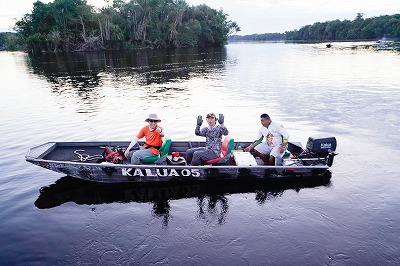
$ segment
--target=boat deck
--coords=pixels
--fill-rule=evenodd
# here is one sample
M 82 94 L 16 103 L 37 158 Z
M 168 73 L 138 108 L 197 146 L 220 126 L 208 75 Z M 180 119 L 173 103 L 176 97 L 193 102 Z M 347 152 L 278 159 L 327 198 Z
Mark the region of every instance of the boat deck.
M 49 147 L 49 143 L 44 145 L 48 146 L 46 151 L 36 157 L 46 160 L 79 162 L 100 163 L 104 161 L 102 158 L 105 146 L 126 148 L 129 144 L 129 142 L 59 142 L 58 143 L 54 143 Z M 191 148 L 204 147 L 206 143 L 194 141 L 193 142 L 181 141 L 173 141 L 168 154 L 170 155 L 174 152 L 179 152 L 180 156 L 186 159 L 186 151 Z M 242 151 L 243 147 L 247 147 L 251 142 L 235 142 L 232 151 L 238 150 Z M 255 158 L 258 165 L 263 165 L 263 161 L 253 153 L 252 154 Z M 234 161 L 228 161 L 225 165 L 234 165 Z M 142 145 L 144 143 L 140 142 L 138 143 Z M 40 149 L 40 146 L 36 148 Z
M 99 159 L 102 159 L 104 149 L 99 146 L 57 146 L 49 153 L 42 158 L 46 160 L 69 161 L 77 161 L 95 162 Z M 100 160 L 98 162 L 102 162 Z

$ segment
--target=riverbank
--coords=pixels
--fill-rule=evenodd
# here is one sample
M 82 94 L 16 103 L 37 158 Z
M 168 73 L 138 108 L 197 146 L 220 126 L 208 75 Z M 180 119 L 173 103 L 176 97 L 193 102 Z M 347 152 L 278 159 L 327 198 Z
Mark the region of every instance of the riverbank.
M 362 40 L 340 41 L 293 41 L 277 40 L 271 41 L 243 40 L 240 41 L 232 40 L 227 44 L 244 43 L 250 43 L 254 42 L 259 43 L 281 43 L 304 44 L 312 44 L 321 45 L 325 48 L 353 49 L 372 49 L 378 51 L 395 51 L 400 52 L 400 40 L 395 39 L 393 40 L 378 40 L 380 41 L 372 40 Z
M 366 41 L 344 42 L 330 42 L 326 43 L 325 47 L 328 48 L 355 49 L 368 49 L 378 51 L 393 51 L 400 52 L 400 41 L 394 41 L 381 40 L 377 41 Z

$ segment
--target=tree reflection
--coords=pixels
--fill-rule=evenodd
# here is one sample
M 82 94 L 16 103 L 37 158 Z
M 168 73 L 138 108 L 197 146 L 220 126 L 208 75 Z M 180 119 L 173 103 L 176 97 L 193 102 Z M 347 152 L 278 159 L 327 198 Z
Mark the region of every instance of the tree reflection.
M 61 54 L 53 53 L 46 53 L 37 55 L 29 54 L 27 64 L 35 75 L 44 76 L 52 84 L 56 86 L 64 86 L 68 85 L 72 88 L 95 88 L 103 85 L 102 76 L 106 74 L 106 81 L 121 81 L 122 78 L 131 77 L 135 78 L 140 86 L 152 84 L 163 84 L 167 82 L 176 82 L 180 80 L 188 79 L 193 75 L 207 73 L 214 73 L 218 69 L 224 69 L 226 58 L 226 48 L 223 47 L 219 48 L 194 48 L 163 50 L 142 49 L 123 51 L 115 51 L 84 53 L 65 53 Z
M 101 110 L 101 104 L 107 105 L 107 101 L 112 100 L 114 94 L 110 94 L 111 90 L 116 90 L 117 95 L 125 94 L 130 98 L 140 98 L 142 93 L 146 99 L 156 93 L 166 99 L 171 96 L 171 92 L 179 94 L 186 90 L 191 90 L 190 86 L 184 83 L 194 77 L 212 75 L 216 75 L 225 69 L 226 53 L 226 47 L 218 48 L 195 48 L 159 50 L 146 49 L 83 53 L 67 53 L 59 54 L 55 53 L 29 54 L 26 62 L 33 74 L 45 78 L 51 85 L 52 91 L 63 102 L 69 101 L 68 106 L 77 104 L 79 108 L 85 108 L 80 102 L 90 105 L 89 113 Z

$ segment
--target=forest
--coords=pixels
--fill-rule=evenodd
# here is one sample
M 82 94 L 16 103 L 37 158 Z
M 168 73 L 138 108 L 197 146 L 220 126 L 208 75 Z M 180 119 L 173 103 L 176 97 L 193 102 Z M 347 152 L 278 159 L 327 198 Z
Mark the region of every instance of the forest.
M 241 30 L 236 22 L 227 19 L 228 15 L 221 10 L 216 10 L 204 5 L 190 6 L 183 0 L 131 0 L 127 3 L 123 0 L 114 0 L 112 5 L 98 9 L 86 4 L 86 0 L 57 0 L 47 4 L 38 1 L 34 3 L 32 13 L 26 15 L 15 24 L 16 33 L 0 33 L 0 50 L 23 50 L 31 52 L 42 51 L 52 52 L 67 51 L 90 51 L 110 49 L 128 49 L 142 47 L 153 48 L 224 46 L 228 42 L 239 41 L 300 41 L 313 42 L 376 40 L 387 39 L 400 40 L 400 14 L 379 16 L 365 19 L 363 13 L 358 13 L 354 20 L 336 20 L 316 23 L 304 26 L 299 29 L 282 33 L 272 33 L 254 34 L 241 36 L 235 34 Z
M 15 30 L 26 45 L 24 49 L 30 52 L 43 51 L 51 52 L 66 51 L 89 51 L 109 49 L 125 49 L 141 47 L 157 48 L 211 46 L 222 46 L 226 44 L 228 35 L 236 33 L 240 28 L 237 23 L 227 19 L 227 15 L 221 10 L 216 10 L 204 5 L 190 6 L 183 0 L 131 0 L 127 2 L 120 0 L 114 0 L 112 6 L 107 3 L 106 7 L 97 9 L 87 4 L 86 0 L 56 0 L 47 4 L 37 1 L 33 5 L 32 14 L 27 14 L 20 20 L 16 22 Z
M 281 41 L 285 40 L 285 34 L 283 33 L 264 33 L 262 34 L 240 35 L 236 35 L 228 36 L 228 41 L 232 42 L 239 41 Z
M 364 19 L 364 14 L 358 13 L 356 17 L 353 21 L 347 20 L 342 21 L 338 20 L 323 22 L 318 22 L 311 25 L 304 26 L 297 30 L 285 32 L 285 40 L 289 40 L 296 41 L 300 40 L 305 41 L 337 41 L 370 40 L 378 40 L 383 38 L 400 39 L 400 14 L 390 15 L 368 18 Z
M 229 36 L 228 39 L 230 42 L 237 41 L 305 41 L 311 42 L 342 41 L 378 40 L 385 38 L 386 39 L 400 39 L 400 14 L 392 15 L 391 16 L 387 15 L 363 19 L 364 14 L 358 13 L 356 17 L 353 21 L 347 20 L 342 21 L 338 20 L 323 22 L 317 22 L 311 25 L 302 26 L 299 30 L 287 31 L 284 33 L 271 33 L 244 35 L 244 36 L 237 35 Z

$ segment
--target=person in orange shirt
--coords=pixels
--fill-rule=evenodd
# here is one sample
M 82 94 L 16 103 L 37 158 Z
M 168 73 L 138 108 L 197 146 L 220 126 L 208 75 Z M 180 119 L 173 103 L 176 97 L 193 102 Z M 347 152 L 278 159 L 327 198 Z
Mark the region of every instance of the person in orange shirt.
M 124 154 L 126 158 L 130 158 L 131 163 L 137 165 L 142 164 L 141 159 L 150 156 L 159 155 L 160 151 L 160 148 L 162 144 L 162 137 L 164 136 L 164 132 L 162 127 L 158 126 L 158 122 L 162 122 L 161 121 L 156 114 L 150 114 L 145 121 L 149 123 L 149 125 L 142 128 L 137 135 L 132 141 L 126 150 Z M 145 142 L 142 147 L 136 147 L 136 149 L 131 152 L 132 147 L 137 146 L 138 140 L 144 138 L 145 138 Z

